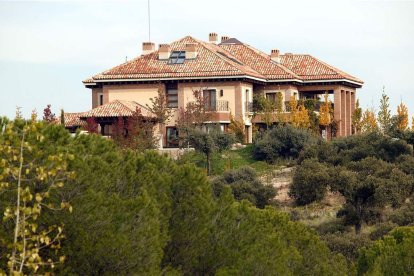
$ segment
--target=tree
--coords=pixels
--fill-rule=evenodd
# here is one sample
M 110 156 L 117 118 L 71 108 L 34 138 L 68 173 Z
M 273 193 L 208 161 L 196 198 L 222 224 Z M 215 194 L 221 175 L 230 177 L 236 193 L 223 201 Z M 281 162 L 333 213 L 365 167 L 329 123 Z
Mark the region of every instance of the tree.
M 86 123 L 85 127 L 84 127 L 87 132 L 93 134 L 98 134 L 98 126 L 99 126 L 97 122 L 95 117 L 90 117 L 86 119 Z
M 160 84 L 159 86 L 158 93 L 157 97 L 154 98 L 150 98 L 151 105 L 146 105 L 149 111 L 150 111 L 154 114 L 156 118 L 158 123 L 160 124 L 159 128 L 160 136 L 160 140 L 163 141 L 163 133 L 165 125 L 166 122 L 171 118 L 173 114 L 172 109 L 168 107 L 168 101 L 164 85 Z
M 403 131 L 404 131 L 407 129 L 408 125 L 408 110 L 406 106 L 401 102 L 399 106 L 397 108 L 397 115 L 399 119 L 398 128 Z
M 297 122 L 295 122 L 297 127 L 304 128 L 306 128 L 305 129 L 310 127 L 310 118 L 308 110 L 306 108 L 303 103 L 299 106 L 297 113 Z
M 230 118 L 230 123 L 228 127 L 229 132 L 234 134 L 235 136 L 236 141 L 240 143 L 244 143 L 245 141 L 245 129 L 244 122 L 240 120 L 235 119 L 233 115 L 231 113 Z
M 331 114 L 331 104 L 328 99 L 328 93 L 325 93 L 324 97 L 324 101 L 323 104 L 320 105 L 319 116 L 319 121 L 320 125 L 321 125 L 326 128 L 326 127 L 330 125 L 332 121 Z
M 307 129 L 299 129 L 289 125 L 277 126 L 272 129 L 258 135 L 253 144 L 253 157 L 257 160 L 264 160 L 269 162 L 273 162 L 280 158 L 298 158 L 301 151 L 307 146 L 315 144 L 318 140 L 316 136 Z
M 361 132 L 362 124 L 362 110 L 359 103 L 359 99 L 357 99 L 355 109 L 353 113 L 352 114 L 352 124 L 354 133 L 359 133 Z
M 65 119 L 64 114 L 65 114 L 63 109 L 61 109 L 60 119 L 60 123 L 63 125 L 65 125 Z
M 58 256 L 54 259 L 48 251 L 52 250 L 58 252 L 60 248 L 60 240 L 64 237 L 62 224 L 45 224 L 42 219 L 47 213 L 68 209 L 72 212 L 72 207 L 68 202 L 57 200 L 55 196 L 62 188 L 68 179 L 72 179 L 74 175 L 68 168 L 68 163 L 75 157 L 60 148 L 51 146 L 52 141 L 44 136 L 45 126 L 42 122 L 17 120 L 9 123 L 5 126 L 5 131 L 0 134 L 0 207 L 4 213 L 5 231 L 9 236 L 0 238 L 0 243 L 5 242 L 8 249 L 7 256 L 8 260 L 7 265 L 11 275 L 20 274 L 31 274 L 44 273 L 52 270 L 57 264 L 62 263 L 65 259 L 64 255 Z
M 376 117 L 375 116 L 375 112 L 371 109 L 372 110 L 366 109 L 362 115 L 361 126 L 361 131 L 364 132 L 373 132 L 378 130 L 378 126 Z
M 235 199 L 240 200 L 246 199 L 259 208 L 263 208 L 271 203 L 276 195 L 276 190 L 273 186 L 269 185 L 264 185 L 260 180 L 255 170 L 249 167 L 242 167 L 236 170 L 226 171 L 223 175 L 215 179 L 212 183 L 213 187 L 213 191 L 216 197 L 219 197 L 223 190 L 225 186 L 230 186 L 232 190 Z
M 210 175 L 211 173 L 211 158 L 213 153 L 217 151 L 221 151 L 229 148 L 233 144 L 235 139 L 233 135 L 221 132 L 221 130 L 217 129 L 210 129 L 206 131 L 198 129 L 189 129 L 186 138 L 189 144 L 193 146 L 195 150 L 200 152 L 206 156 L 207 170 L 207 174 Z
M 397 168 L 394 165 L 372 157 L 369 157 L 357 162 L 350 162 L 345 168 L 341 167 L 336 167 L 332 174 L 331 189 L 340 193 L 345 197 L 346 203 L 343 208 L 337 215 L 344 216 L 348 224 L 354 225 L 356 234 L 360 233 L 363 222 L 367 222 L 374 221 L 380 217 L 383 207 L 388 204 L 395 206 L 400 205 L 408 196 L 411 190 L 411 184 L 413 179 Z
M 118 118 L 113 130 L 114 134 L 114 139 L 118 146 L 124 149 L 132 149 L 141 152 L 145 150 L 155 148 L 156 140 L 153 133 L 154 123 L 151 118 L 146 117 L 142 115 L 141 109 L 138 106 L 131 116 L 125 118 L 121 117 Z
M 389 98 L 383 91 L 382 97 L 380 101 L 380 109 L 378 113 L 378 121 L 380 129 L 382 133 L 387 133 L 385 132 L 389 129 L 391 122 L 391 113 L 389 109 Z
M 414 131 L 414 117 L 413 115 L 412 120 L 411 131 Z
M 380 240 L 376 241 L 373 245 L 366 247 L 361 250 L 357 265 L 358 275 L 408 275 L 412 274 L 414 267 L 414 227 L 400 227 L 396 228 Z
M 289 191 L 289 196 L 293 198 L 298 205 L 304 205 L 323 199 L 326 193 L 328 186 L 330 182 L 330 177 L 328 172 L 328 168 L 323 164 L 319 163 L 317 159 L 306 159 L 296 170 L 294 175 L 292 184 Z
M 47 122 L 51 123 L 49 122 L 54 122 L 56 120 L 56 116 L 55 115 L 52 111 L 51 109 L 51 105 L 49 103 L 46 108 L 43 111 L 43 121 Z

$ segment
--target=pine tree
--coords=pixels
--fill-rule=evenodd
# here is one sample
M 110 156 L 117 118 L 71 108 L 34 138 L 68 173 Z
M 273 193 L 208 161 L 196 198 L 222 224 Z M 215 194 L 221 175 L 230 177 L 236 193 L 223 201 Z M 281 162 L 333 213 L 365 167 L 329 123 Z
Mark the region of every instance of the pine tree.
M 386 133 L 387 131 L 390 127 L 391 123 L 391 113 L 389 109 L 389 98 L 383 91 L 382 97 L 380 101 L 380 109 L 378 113 L 378 121 L 380 129 L 382 133 Z

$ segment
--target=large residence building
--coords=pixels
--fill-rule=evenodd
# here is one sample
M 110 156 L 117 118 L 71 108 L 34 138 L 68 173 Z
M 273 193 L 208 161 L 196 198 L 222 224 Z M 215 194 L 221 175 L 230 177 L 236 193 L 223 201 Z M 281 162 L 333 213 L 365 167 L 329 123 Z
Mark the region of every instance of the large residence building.
M 92 110 L 72 116 L 74 122 L 81 122 L 77 119 L 85 120 L 89 117 L 94 117 L 100 125 L 102 134 L 110 135 L 113 119 L 122 116 L 130 116 L 136 107 L 140 107 L 148 117 L 152 116 L 145 106 L 151 104 L 150 98 L 156 98 L 161 85 L 166 94 L 168 105 L 173 111 L 174 115 L 160 130 L 163 134 L 162 147 L 174 147 L 177 131 L 175 127 L 180 107 L 185 108 L 189 102 L 194 101 L 193 90 L 202 91 L 212 114 L 210 123 L 220 124 L 224 130 L 230 122 L 231 116 L 245 124 L 246 142 L 252 142 L 252 125 L 262 123 L 259 115 L 253 117 L 252 107 L 253 95 L 263 93 L 269 99 L 275 99 L 276 93 L 281 92 L 283 96 L 283 101 L 288 102 L 292 96 L 301 99 L 316 99 L 327 93 L 333 95 L 334 117 L 337 124 L 336 136 L 352 135 L 351 115 L 355 108 L 356 89 L 362 87 L 363 81 L 332 66 L 310 55 L 304 54 L 280 53 L 277 48 L 268 53 L 263 52 L 234 38 L 223 36 L 219 42 L 217 33 L 210 33 L 207 42 L 187 36 L 169 44 L 160 44 L 158 48 L 151 42 L 144 42 L 142 46 L 142 54 L 136 58 L 89 78 L 83 82 L 86 87 L 91 89 Z

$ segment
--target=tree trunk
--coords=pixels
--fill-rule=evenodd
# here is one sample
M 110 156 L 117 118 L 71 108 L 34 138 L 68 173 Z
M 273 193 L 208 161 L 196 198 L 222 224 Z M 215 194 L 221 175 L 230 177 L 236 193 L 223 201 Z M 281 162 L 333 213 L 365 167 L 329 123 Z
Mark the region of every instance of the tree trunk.
M 361 222 L 357 222 L 355 225 L 355 231 L 356 235 L 359 235 L 361 231 L 361 226 L 362 228 Z
M 207 175 L 210 175 L 211 171 L 211 165 L 210 154 L 205 155 L 207 156 Z

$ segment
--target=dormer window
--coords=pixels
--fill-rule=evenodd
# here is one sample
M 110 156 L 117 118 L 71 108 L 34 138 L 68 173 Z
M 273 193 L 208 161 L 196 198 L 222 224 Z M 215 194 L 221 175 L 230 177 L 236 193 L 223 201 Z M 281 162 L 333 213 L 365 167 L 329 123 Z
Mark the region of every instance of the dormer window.
M 169 61 L 168 59 L 168 64 L 183 64 L 185 60 L 185 51 L 173 51 L 170 56 Z

